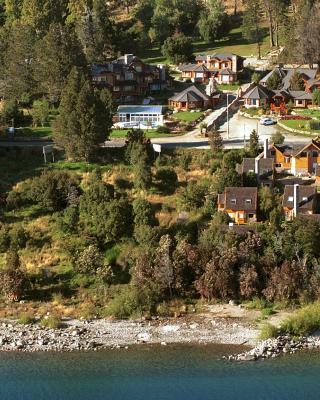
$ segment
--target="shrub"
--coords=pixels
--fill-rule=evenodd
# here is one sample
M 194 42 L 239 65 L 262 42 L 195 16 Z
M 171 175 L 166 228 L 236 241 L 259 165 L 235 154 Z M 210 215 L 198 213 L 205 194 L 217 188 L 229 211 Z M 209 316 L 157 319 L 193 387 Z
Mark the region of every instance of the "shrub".
M 171 132 L 170 128 L 166 126 L 162 125 L 164 126 L 158 126 L 156 130 L 156 132 L 160 133 L 164 133 L 167 134 Z
M 0 253 L 3 253 L 7 251 L 9 247 L 10 243 L 9 231 L 7 226 L 3 224 L 0 224 Z
M 308 126 L 310 130 L 320 130 L 320 121 L 315 120 L 311 120 L 308 122 Z
M 132 317 L 141 317 L 145 314 L 149 314 L 154 311 L 157 300 L 157 294 L 147 289 L 143 289 L 137 288 L 133 286 L 127 286 L 117 295 L 111 300 L 107 307 L 107 314 L 115 317 L 121 319 Z
M 160 186 L 163 191 L 170 193 L 174 193 L 175 190 L 178 182 L 178 178 L 176 173 L 173 168 L 167 167 L 162 167 L 157 170 L 156 175 L 156 179 L 159 183 Z
M 265 323 L 260 327 L 259 339 L 264 340 L 277 337 L 279 334 L 279 330 L 273 325 L 269 323 Z
M 28 234 L 24 228 L 20 225 L 15 225 L 11 228 L 10 233 L 10 241 L 11 247 L 20 248 L 24 248 L 26 245 L 28 238 Z
M 297 311 L 290 317 L 285 320 L 281 325 L 281 331 L 292 334 L 297 336 L 302 335 L 308 334 L 320 329 L 320 301 L 319 301 L 304 307 Z
M 30 313 L 26 312 L 26 313 L 21 314 L 18 320 L 18 323 L 20 324 L 27 325 L 32 324 L 36 321 L 35 320 L 34 316 Z
M 187 211 L 191 211 L 195 209 L 199 208 L 203 206 L 205 201 L 205 191 L 203 187 L 199 185 L 194 181 L 190 181 L 185 189 L 183 190 L 178 199 L 179 207 L 184 210 Z
M 50 329 L 57 329 L 61 327 L 62 325 L 61 318 L 58 316 L 53 314 L 44 317 L 41 319 L 40 324 L 42 327 Z

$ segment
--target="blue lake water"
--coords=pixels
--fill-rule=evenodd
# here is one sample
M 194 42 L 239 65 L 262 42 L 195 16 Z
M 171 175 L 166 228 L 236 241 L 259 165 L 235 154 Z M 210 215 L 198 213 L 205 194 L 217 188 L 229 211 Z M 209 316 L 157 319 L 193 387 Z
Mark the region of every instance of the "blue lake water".
M 234 348 L 219 346 L 172 346 L 158 347 L 137 347 L 126 350 L 113 350 L 95 353 L 35 354 L 9 353 L 0 353 L 0 400 L 128 400 L 216 400 L 314 400 L 320 400 L 320 353 L 310 352 L 284 357 L 280 359 L 249 363 L 233 363 L 221 360 L 221 356 L 226 353 L 235 352 Z

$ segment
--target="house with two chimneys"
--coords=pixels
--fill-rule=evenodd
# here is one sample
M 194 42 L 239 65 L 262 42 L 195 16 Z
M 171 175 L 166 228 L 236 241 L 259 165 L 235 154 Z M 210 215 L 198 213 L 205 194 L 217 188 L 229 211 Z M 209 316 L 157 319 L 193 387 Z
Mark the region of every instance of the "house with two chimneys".
M 100 64 L 93 64 L 91 67 L 91 75 L 94 86 L 100 88 L 108 88 L 112 94 L 114 101 L 123 103 L 134 102 L 140 97 L 145 95 L 159 92 L 164 89 L 170 87 L 172 83 L 172 79 L 166 66 L 164 65 L 152 65 L 144 63 L 141 59 L 131 54 L 126 54 L 108 63 Z
M 183 64 L 178 67 L 181 73 L 181 78 L 184 80 L 189 80 L 195 83 L 207 83 L 212 76 L 218 84 L 231 84 L 237 82 L 239 73 L 243 68 L 243 58 L 237 55 L 230 53 L 223 53 L 219 54 L 205 55 L 198 55 L 195 59 L 195 63 Z
M 244 106 L 247 108 L 265 108 L 269 107 L 273 110 L 278 111 L 286 110 L 286 106 L 290 101 L 295 108 L 307 108 L 313 104 L 313 93 L 315 90 L 320 88 L 320 79 L 317 68 L 288 68 L 276 67 L 271 71 L 255 85 L 242 95 L 244 102 Z M 292 89 L 291 84 L 292 77 L 297 73 L 303 83 L 304 89 L 302 90 L 296 90 Z M 268 82 L 276 74 L 280 82 L 279 87 L 275 90 L 268 89 Z

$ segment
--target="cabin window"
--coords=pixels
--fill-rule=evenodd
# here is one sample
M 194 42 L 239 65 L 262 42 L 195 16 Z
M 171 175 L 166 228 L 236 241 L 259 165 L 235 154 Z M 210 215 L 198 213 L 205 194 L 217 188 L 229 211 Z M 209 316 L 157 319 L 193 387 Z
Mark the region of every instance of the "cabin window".
M 254 218 L 254 214 L 248 214 L 249 219 L 253 219 Z
M 245 202 L 247 204 L 251 204 L 252 202 L 252 200 L 250 199 L 246 199 Z
M 285 163 L 289 163 L 290 161 L 290 157 L 285 157 Z
M 231 199 L 231 204 L 236 204 L 236 199 Z
M 313 151 L 312 154 L 313 157 L 316 158 L 318 157 L 318 151 Z
M 282 166 L 282 164 L 280 163 L 276 163 L 275 166 L 277 168 L 281 168 Z
M 293 202 L 294 201 L 294 197 L 293 196 L 289 196 L 288 198 L 288 202 Z
M 308 199 L 308 197 L 303 197 L 302 199 L 303 201 L 307 201 Z

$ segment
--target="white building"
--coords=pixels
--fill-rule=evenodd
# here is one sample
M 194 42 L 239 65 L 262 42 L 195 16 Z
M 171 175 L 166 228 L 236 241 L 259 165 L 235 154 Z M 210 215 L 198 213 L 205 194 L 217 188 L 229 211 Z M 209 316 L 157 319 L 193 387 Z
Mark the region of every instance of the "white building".
M 123 128 L 136 128 L 145 129 L 156 128 L 164 124 L 163 106 L 145 105 L 126 105 L 122 106 L 119 106 L 117 112 L 118 122 L 114 125 Z

